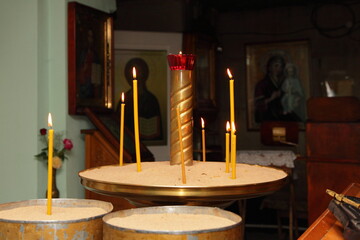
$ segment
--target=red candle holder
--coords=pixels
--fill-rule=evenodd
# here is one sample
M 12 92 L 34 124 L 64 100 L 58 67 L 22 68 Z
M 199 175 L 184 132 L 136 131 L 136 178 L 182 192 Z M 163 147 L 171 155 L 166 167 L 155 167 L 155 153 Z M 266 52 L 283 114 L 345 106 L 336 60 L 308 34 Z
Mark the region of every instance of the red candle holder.
M 169 66 L 171 70 L 193 70 L 195 62 L 195 55 L 193 54 L 172 54 L 167 56 L 168 60 Z

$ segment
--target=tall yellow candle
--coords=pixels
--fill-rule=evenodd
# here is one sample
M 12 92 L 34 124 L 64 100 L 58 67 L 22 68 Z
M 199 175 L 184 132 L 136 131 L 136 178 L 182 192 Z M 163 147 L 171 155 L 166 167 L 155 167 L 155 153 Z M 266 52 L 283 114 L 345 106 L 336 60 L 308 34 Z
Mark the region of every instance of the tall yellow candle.
M 231 123 L 235 122 L 234 109 L 234 80 L 232 75 L 228 67 L 227 69 L 227 73 L 230 79 L 229 82 L 230 105 L 230 121 Z
M 205 123 L 203 119 L 204 118 L 201 118 L 202 132 L 202 159 L 204 163 L 206 160 L 206 149 L 205 145 L 206 147 L 205 138 Z
M 50 113 L 49 112 L 48 119 L 48 125 L 50 129 L 49 128 L 48 135 L 48 177 L 47 196 L 47 215 L 51 215 L 52 213 L 52 183 L 53 163 L 53 147 L 54 135 L 54 131 L 52 127 L 52 118 Z
M 134 66 L 133 68 L 133 95 L 134 115 L 134 127 L 135 141 L 136 159 L 137 167 L 137 171 L 140 172 L 141 170 L 141 164 L 140 147 L 139 134 L 138 107 L 138 92 L 136 76 L 136 70 Z
M 120 142 L 119 159 L 119 165 L 122 166 L 123 166 L 123 155 L 124 131 L 124 115 L 125 105 L 124 92 L 122 92 L 121 97 L 121 108 L 120 125 Z
M 231 137 L 231 160 L 232 174 L 231 178 L 234 179 L 236 179 L 236 136 L 235 131 L 236 133 L 235 124 L 236 123 L 232 122 Z
M 180 114 L 180 110 L 178 106 L 177 108 L 177 117 L 178 131 L 180 147 L 181 161 L 182 176 L 182 180 L 183 184 L 186 184 L 186 180 L 185 165 L 184 156 L 183 147 L 182 136 L 181 125 Z
M 235 122 L 234 103 L 234 80 L 229 68 L 227 68 L 227 73 L 229 77 L 229 88 L 230 106 L 230 120 L 231 124 L 234 124 Z M 231 160 L 232 162 L 232 155 L 237 153 L 233 153 L 233 140 L 235 133 L 234 135 L 232 130 L 231 132 L 231 149 L 230 154 Z M 236 135 L 235 138 L 236 140 Z
M 228 173 L 229 173 L 230 154 L 230 124 L 228 120 L 226 124 L 225 143 L 225 156 L 226 168 L 225 172 Z

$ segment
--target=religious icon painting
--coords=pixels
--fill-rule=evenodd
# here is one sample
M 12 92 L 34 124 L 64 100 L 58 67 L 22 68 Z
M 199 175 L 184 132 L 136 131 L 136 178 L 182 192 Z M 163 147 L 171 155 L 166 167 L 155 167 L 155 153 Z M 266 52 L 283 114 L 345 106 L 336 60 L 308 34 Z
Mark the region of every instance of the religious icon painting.
M 70 115 L 84 114 L 84 108 L 90 108 L 96 112 L 109 112 L 112 107 L 112 98 L 113 70 L 112 66 L 113 58 L 113 22 L 112 15 L 84 5 L 71 1 L 68 5 L 68 90 L 68 111 Z
M 115 106 L 116 112 L 119 112 L 119 104 L 121 92 L 125 92 L 125 103 L 126 107 L 125 124 L 130 130 L 133 129 L 133 68 L 135 67 L 136 73 L 136 77 L 138 88 L 138 111 L 140 139 L 145 145 L 166 145 L 167 127 L 167 107 L 168 101 L 167 90 L 168 86 L 167 81 L 167 73 L 168 69 L 167 62 L 167 50 L 149 50 L 127 49 L 115 49 L 115 79 L 114 88 Z
M 309 49 L 307 41 L 295 41 L 291 42 L 283 42 L 256 44 L 248 44 L 246 47 L 246 71 L 247 93 L 247 122 L 249 130 L 258 130 L 262 122 L 267 121 L 286 121 L 299 122 L 300 129 L 304 129 L 304 124 L 306 120 L 306 102 L 309 97 Z

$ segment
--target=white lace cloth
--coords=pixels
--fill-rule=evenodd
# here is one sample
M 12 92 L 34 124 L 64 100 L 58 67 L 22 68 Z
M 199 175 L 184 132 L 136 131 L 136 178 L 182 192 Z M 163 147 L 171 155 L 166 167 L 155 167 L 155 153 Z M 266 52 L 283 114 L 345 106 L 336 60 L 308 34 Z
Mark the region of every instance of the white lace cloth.
M 239 163 L 254 164 L 266 166 L 272 165 L 275 166 L 284 166 L 290 168 L 294 168 L 294 161 L 296 157 L 295 153 L 291 151 L 281 150 L 280 151 L 274 150 L 249 150 L 247 151 L 237 151 L 237 156 L 236 161 Z

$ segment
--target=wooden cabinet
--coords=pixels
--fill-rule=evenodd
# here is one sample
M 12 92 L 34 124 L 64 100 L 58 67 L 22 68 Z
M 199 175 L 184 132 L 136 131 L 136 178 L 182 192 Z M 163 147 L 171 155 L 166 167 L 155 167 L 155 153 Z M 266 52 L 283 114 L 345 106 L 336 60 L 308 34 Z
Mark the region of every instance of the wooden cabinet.
M 341 193 L 351 182 L 360 183 L 360 122 L 307 122 L 306 127 L 307 153 L 307 171 L 308 193 L 308 220 L 309 224 L 313 223 L 327 208 L 330 201 L 331 197 L 326 194 L 326 189 L 330 189 Z
M 193 97 L 194 101 L 193 116 L 193 140 L 194 160 L 202 160 L 202 137 L 201 132 L 202 128 L 201 123 L 201 118 L 204 118 L 206 129 L 206 160 L 211 161 L 219 161 L 225 158 L 222 149 L 221 135 L 224 131 L 219 131 L 217 119 L 219 109 L 218 111 L 216 96 L 216 54 L 217 40 L 213 35 L 205 33 L 193 33 L 187 32 L 183 34 L 183 49 L 184 53 L 191 53 L 196 55 L 196 63 L 194 67 L 193 82 Z
M 107 165 L 117 164 L 119 161 L 119 157 L 118 150 L 113 147 L 103 135 L 100 131 L 96 130 L 82 130 L 82 133 L 85 134 L 85 165 L 86 169 L 91 168 Z M 114 211 L 125 209 L 133 208 L 135 207 L 125 199 L 118 197 L 107 196 L 95 193 L 86 189 L 85 194 L 86 199 L 93 199 L 110 202 L 114 205 Z
M 119 164 L 119 123 L 115 121 L 112 116 L 97 114 L 88 108 L 84 108 L 84 112 L 89 119 L 95 126 L 97 130 L 82 130 L 81 133 L 85 134 L 85 165 L 86 169 L 108 165 Z M 131 208 L 135 207 L 126 200 L 122 198 L 102 195 L 86 190 L 85 195 L 86 199 L 95 199 L 110 202 L 114 205 L 114 211 Z M 127 163 L 135 162 L 136 158 L 133 133 L 125 128 L 124 135 L 124 162 Z M 148 161 L 154 161 L 153 155 L 145 145 L 140 142 L 140 148 L 141 160 L 145 162 Z

